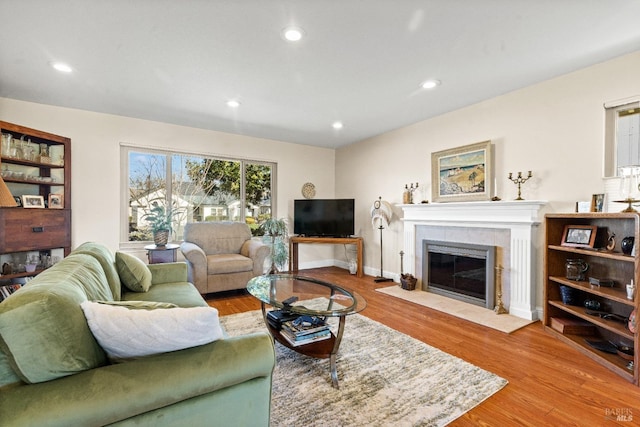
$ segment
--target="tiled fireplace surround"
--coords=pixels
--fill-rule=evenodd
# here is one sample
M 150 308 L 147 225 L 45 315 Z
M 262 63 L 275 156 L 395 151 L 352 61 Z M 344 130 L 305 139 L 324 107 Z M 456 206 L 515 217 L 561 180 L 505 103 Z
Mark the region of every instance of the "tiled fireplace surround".
M 439 203 L 430 204 L 400 205 L 403 211 L 404 233 L 404 250 L 407 261 L 406 273 L 410 273 L 418 278 L 418 288 L 422 288 L 422 243 L 424 239 L 496 246 L 496 266 L 501 268 L 501 274 L 496 273 L 496 280 L 501 279 L 502 293 L 502 300 L 509 313 L 515 316 L 534 321 L 539 317 L 536 308 L 536 287 L 537 279 L 536 268 L 540 226 L 542 222 L 542 209 L 546 202 L 542 201 L 490 201 L 482 202 Z

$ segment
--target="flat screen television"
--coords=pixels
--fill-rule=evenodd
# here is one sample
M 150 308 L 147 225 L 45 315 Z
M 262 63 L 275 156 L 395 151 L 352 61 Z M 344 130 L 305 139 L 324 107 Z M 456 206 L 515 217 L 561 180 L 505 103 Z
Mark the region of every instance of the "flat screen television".
M 354 235 L 354 199 L 304 199 L 300 200 L 294 200 L 294 233 L 301 236 L 318 237 L 348 237 Z

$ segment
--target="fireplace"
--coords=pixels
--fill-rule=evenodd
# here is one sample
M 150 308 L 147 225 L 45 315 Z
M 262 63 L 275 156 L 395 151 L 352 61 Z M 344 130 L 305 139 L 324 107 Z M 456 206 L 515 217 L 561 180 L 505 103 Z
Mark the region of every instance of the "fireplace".
M 428 240 L 423 240 L 423 290 L 435 293 L 490 309 L 494 309 L 495 282 L 494 278 L 495 264 L 495 247 L 491 246 L 463 243 Z
M 405 273 L 414 274 L 418 280 L 418 284 L 422 287 L 422 241 L 426 239 L 453 242 L 465 242 L 475 244 L 490 244 L 496 247 L 496 268 L 501 272 L 498 278 L 505 307 L 511 315 L 534 321 L 542 315 L 542 307 L 536 307 L 536 299 L 542 300 L 542 291 L 537 288 L 537 253 L 540 247 L 540 234 L 539 226 L 543 220 L 546 201 L 490 201 L 422 204 L 402 205 L 404 229 L 404 259 L 409 261 L 405 266 Z

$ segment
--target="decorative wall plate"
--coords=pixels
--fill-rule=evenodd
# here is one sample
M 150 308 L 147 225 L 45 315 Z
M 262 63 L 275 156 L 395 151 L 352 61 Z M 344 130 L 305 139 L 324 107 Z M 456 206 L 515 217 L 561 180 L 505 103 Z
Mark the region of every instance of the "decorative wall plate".
M 311 199 L 316 196 L 315 195 L 316 193 L 315 186 L 313 183 L 307 182 L 302 187 L 302 195 L 307 199 Z

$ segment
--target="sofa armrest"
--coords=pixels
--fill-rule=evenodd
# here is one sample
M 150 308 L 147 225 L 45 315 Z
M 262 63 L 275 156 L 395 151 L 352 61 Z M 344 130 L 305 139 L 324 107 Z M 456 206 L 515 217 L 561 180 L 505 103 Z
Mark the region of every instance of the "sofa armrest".
M 241 255 L 251 258 L 253 261 L 253 274 L 257 276 L 264 274 L 264 267 L 265 259 L 269 256 L 270 252 L 270 247 L 264 243 L 258 240 L 252 239 L 246 241 L 243 245 L 241 249 Z
M 206 286 L 207 282 L 207 257 L 203 249 L 191 242 L 183 242 L 180 247 L 182 253 L 186 261 L 188 269 L 188 281 L 194 284 L 202 294 L 207 292 Z
M 175 262 L 171 263 L 148 264 L 148 267 L 152 274 L 152 285 L 165 283 L 182 282 L 188 282 L 187 265 L 183 262 Z
M 88 425 L 105 425 L 184 401 L 258 378 L 267 379 L 270 386 L 275 360 L 273 339 L 265 332 L 220 340 L 198 347 L 152 356 L 118 364 L 101 367 L 52 381 L 29 385 L 25 384 L 3 389 L 0 401 L 0 416 L 3 426 L 44 425 L 53 426 Z M 270 399 L 270 387 L 263 398 Z

